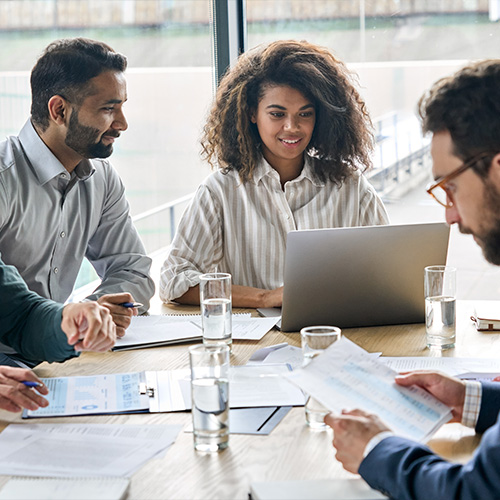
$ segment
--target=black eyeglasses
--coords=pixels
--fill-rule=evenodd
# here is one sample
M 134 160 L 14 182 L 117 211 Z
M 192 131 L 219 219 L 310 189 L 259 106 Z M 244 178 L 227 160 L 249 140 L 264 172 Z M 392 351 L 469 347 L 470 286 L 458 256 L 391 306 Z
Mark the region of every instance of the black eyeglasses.
M 486 153 L 482 153 L 475 156 L 465 162 L 454 171 L 447 175 L 428 185 L 426 191 L 440 204 L 446 208 L 450 208 L 453 207 L 453 196 L 451 192 L 447 187 L 447 183 L 478 163 L 479 162 L 495 155 L 497 153 L 488 152 Z

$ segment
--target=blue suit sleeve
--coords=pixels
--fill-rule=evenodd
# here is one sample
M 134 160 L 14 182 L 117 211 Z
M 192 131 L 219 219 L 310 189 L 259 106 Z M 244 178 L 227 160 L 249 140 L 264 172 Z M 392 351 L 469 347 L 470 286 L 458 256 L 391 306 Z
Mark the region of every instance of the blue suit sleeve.
M 495 424 L 497 416 L 500 411 L 500 383 L 496 382 L 482 382 L 482 391 L 481 406 L 478 420 L 475 428 L 477 432 L 483 432 Z
M 16 269 L 12 266 L 7 266 L 0 259 L 0 340 L 14 349 L 26 360 L 36 363 L 44 361 L 62 361 L 77 354 L 67 342 L 67 337 L 61 329 L 62 305 L 41 297 L 29 290 Z
M 428 500 L 432 499 L 447 500 L 495 500 L 500 498 L 500 421 L 498 420 L 484 435 L 481 442 L 472 459 L 464 465 L 451 463 L 439 457 L 428 448 L 415 442 L 399 437 L 389 437 L 380 442 L 367 456 L 360 466 L 359 473 L 371 487 L 380 491 L 394 499 L 403 500 Z

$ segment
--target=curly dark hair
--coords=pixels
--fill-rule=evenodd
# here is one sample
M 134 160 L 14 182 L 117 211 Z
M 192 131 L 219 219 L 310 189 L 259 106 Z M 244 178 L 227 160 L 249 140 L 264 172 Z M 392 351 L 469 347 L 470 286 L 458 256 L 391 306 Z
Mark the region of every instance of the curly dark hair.
M 438 80 L 420 99 L 418 105 L 418 111 L 422 124 L 423 133 L 435 133 L 445 131 L 449 131 L 453 142 L 454 154 L 466 162 L 482 153 L 491 153 L 491 158 L 478 162 L 472 167 L 479 175 L 486 176 L 491 164 L 491 160 L 500 150 L 500 59 L 494 60 L 484 60 L 468 65 L 452 75 Z
M 340 185 L 355 170 L 363 170 L 371 166 L 370 154 L 373 149 L 372 123 L 363 101 L 355 87 L 355 76 L 328 49 L 303 41 L 286 40 L 274 42 L 265 46 L 260 46 L 240 56 L 235 66 L 228 71 L 221 81 L 201 139 L 202 155 L 213 168 L 216 164 L 226 172 L 235 168 L 243 182 L 250 179 L 261 158 L 261 140 L 256 126 L 250 119 L 265 91 L 271 85 L 285 85 L 297 90 L 314 104 L 316 112 L 316 123 L 307 152 L 310 156 L 315 176 L 322 181 L 328 179 Z
M 78 105 L 92 92 L 92 87 L 88 82 L 93 78 L 108 70 L 120 72 L 124 72 L 127 66 L 127 60 L 125 56 L 116 52 L 105 43 L 83 38 L 57 40 L 48 45 L 33 68 L 31 74 L 31 87 L 32 93 L 31 116 L 34 123 L 44 130 L 49 126 L 49 120 L 48 103 L 52 96 L 61 95 Z

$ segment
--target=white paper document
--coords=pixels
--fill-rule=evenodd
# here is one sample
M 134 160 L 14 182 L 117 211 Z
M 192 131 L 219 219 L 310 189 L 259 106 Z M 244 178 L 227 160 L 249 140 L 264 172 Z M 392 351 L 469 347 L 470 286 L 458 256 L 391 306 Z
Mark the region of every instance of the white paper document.
M 301 406 L 305 404 L 305 397 L 301 390 L 288 383 L 281 375 L 290 371 L 286 364 L 278 365 L 238 366 L 230 368 L 229 389 L 229 402 L 230 408 L 244 408 L 278 406 Z M 151 402 L 150 407 L 152 412 L 162 412 L 183 411 L 191 409 L 190 369 L 181 370 L 146 372 L 147 386 L 155 388 L 155 396 Z
M 185 411 L 191 409 L 190 369 L 165 371 L 150 371 L 134 373 L 48 378 L 41 378 L 50 391 L 46 397 L 50 406 L 33 411 L 24 409 L 23 418 L 29 418 L 119 413 L 162 412 Z M 239 366 L 230 368 L 230 408 L 278 406 L 300 406 L 305 404 L 305 399 L 301 390 L 287 382 L 281 375 L 290 370 L 286 364 L 272 365 L 255 366 Z
M 152 315 L 148 316 L 138 316 L 132 317 L 130 326 L 127 328 L 125 336 L 117 339 L 113 351 L 134 349 L 174 344 L 189 341 L 200 340 L 202 337 L 201 329 L 193 322 L 180 316 Z
M 353 409 L 358 408 L 376 414 L 397 434 L 418 441 L 425 441 L 443 424 L 451 418 L 451 410 L 425 391 L 415 386 L 409 388 L 397 386 L 394 380 L 397 372 L 388 367 L 346 338 L 343 338 L 333 344 L 304 368 L 284 375 L 291 381 L 320 402 L 333 412 L 339 412 L 343 409 Z
M 201 315 L 151 315 L 133 317 L 124 337 L 117 339 L 116 343 L 112 350 L 117 351 L 161 346 L 202 340 Z M 232 338 L 236 340 L 259 340 L 275 326 L 279 318 L 263 318 L 253 317 L 248 313 L 232 314 Z
M 78 424 L 10 424 L 0 435 L 0 474 L 6 475 L 67 477 L 82 476 L 130 476 L 147 461 L 165 451 L 175 440 L 182 426 L 150 425 L 145 426 L 133 425 Z
M 253 317 L 248 313 L 244 313 L 240 314 L 232 314 L 232 340 L 260 340 L 266 334 L 276 325 L 280 318 L 271 318 Z M 201 329 L 202 322 L 201 315 L 191 316 L 191 321 Z
M 140 385 L 145 382 L 144 372 L 130 373 L 89 376 L 82 376 L 47 378 L 42 379 L 49 390 L 49 394 L 45 397 L 49 402 L 49 406 L 33 411 L 24 410 L 23 417 L 40 417 L 119 413 L 149 411 L 149 398 L 145 389 L 141 395 Z
M 85 477 L 81 478 L 75 477 L 56 478 L 50 477 L 12 477 L 0 491 L 0 500 L 114 500 L 123 500 L 126 498 L 130 482 L 129 478 L 113 477 Z
M 276 325 L 280 318 L 268 318 L 252 317 L 248 318 L 242 317 L 233 319 L 233 327 L 232 338 L 235 340 L 260 340 Z
M 488 375 L 492 375 L 496 376 L 500 375 L 500 359 L 490 358 L 467 358 L 445 357 L 381 357 L 380 361 L 397 372 L 404 372 L 418 370 L 425 370 L 440 371 L 452 376 L 459 376 L 470 373 Z
M 301 367 L 303 363 L 303 357 L 302 350 L 297 347 L 289 345 L 286 343 L 276 345 L 267 347 L 260 349 L 254 353 L 248 361 L 247 365 L 252 365 L 264 363 L 267 364 L 279 364 L 284 363 L 288 364 L 295 370 Z
M 250 483 L 250 491 L 252 500 L 288 500 L 292 499 L 297 500 L 379 500 L 389 498 L 379 492 L 372 489 L 360 478 L 351 478 L 349 479 L 298 480 L 272 481 Z

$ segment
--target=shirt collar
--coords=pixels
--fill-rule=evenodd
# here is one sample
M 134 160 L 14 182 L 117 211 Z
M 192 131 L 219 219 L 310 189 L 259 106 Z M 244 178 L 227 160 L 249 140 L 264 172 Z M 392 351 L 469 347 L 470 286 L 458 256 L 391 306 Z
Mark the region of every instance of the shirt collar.
M 325 183 L 318 180 L 314 174 L 310 157 L 305 154 L 305 163 L 301 172 L 297 178 L 288 182 L 297 183 L 303 182 L 305 178 L 316 187 L 324 187 Z M 256 185 L 266 176 L 274 178 L 279 181 L 279 176 L 276 170 L 262 157 L 258 167 L 254 171 L 251 181 Z
M 68 172 L 39 136 L 29 118 L 19 134 L 19 140 L 37 178 L 42 186 L 52 179 L 66 173 L 69 179 Z M 74 172 L 80 180 L 85 180 L 94 173 L 95 169 L 90 160 L 84 159 L 79 163 Z

